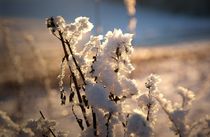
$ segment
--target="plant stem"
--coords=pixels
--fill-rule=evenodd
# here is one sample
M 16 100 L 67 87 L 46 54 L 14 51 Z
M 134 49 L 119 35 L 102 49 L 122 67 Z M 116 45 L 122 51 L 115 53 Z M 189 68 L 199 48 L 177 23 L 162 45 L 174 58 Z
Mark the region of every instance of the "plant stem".
M 75 117 L 79 126 L 80 126 L 81 130 L 84 130 L 84 127 L 83 127 L 81 119 L 78 118 L 74 110 L 74 103 L 72 106 L 72 110 L 73 114 Z
M 109 137 L 109 123 L 112 115 L 113 114 L 109 112 L 109 113 L 106 125 L 107 129 L 107 133 L 106 137 Z
M 147 104 L 147 108 L 148 108 L 146 120 L 149 121 L 150 121 L 150 113 L 152 105 L 150 101 L 151 101 L 152 97 L 151 96 L 151 92 L 149 87 L 148 95 L 149 99 L 149 103 Z
M 169 119 L 173 124 L 179 136 L 179 137 L 183 137 L 182 133 L 181 133 L 179 128 L 175 121 L 174 122 L 173 118 L 168 110 L 163 106 L 162 102 L 159 98 L 154 96 L 159 103 L 161 107 L 168 117 Z
M 55 133 L 53 131 L 49 126 L 48 128 L 49 130 L 53 136 L 54 137 L 56 137 Z M 39 113 L 40 112 L 41 117 L 45 120 L 45 116 L 44 115 L 41 111 L 40 109 Z
M 90 124 L 87 118 L 86 113 L 85 107 L 84 107 L 81 95 L 79 89 L 79 88 L 76 77 L 73 71 L 72 70 L 70 65 L 68 65 L 70 71 L 72 76 L 76 91 L 78 99 L 80 104 L 79 105 L 81 109 L 83 116 L 87 126 L 88 128 L 90 125 Z M 66 49 L 65 43 L 61 32 L 59 31 L 60 38 L 64 52 L 66 61 L 69 62 L 68 53 Z
M 97 133 L 97 126 L 96 113 L 95 114 L 94 109 L 95 108 L 91 107 L 92 111 L 93 123 L 94 135 L 97 136 L 98 136 Z
M 66 42 L 72 57 L 77 69 L 79 72 L 84 84 L 86 85 L 86 83 L 84 75 L 82 72 L 82 70 L 81 70 L 79 65 L 76 60 L 74 54 L 72 50 L 69 42 Z

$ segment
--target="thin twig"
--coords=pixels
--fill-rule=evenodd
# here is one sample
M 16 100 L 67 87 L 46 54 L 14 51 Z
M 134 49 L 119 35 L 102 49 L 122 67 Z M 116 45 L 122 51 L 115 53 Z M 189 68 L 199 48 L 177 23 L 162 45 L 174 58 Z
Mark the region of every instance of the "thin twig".
M 109 124 L 112 114 L 113 113 L 109 112 L 107 122 L 105 125 L 106 125 L 107 133 L 106 137 L 109 137 Z
M 79 71 L 80 75 L 82 78 L 84 84 L 86 85 L 86 83 L 84 75 L 82 72 L 82 70 L 81 70 L 79 65 L 76 60 L 74 54 L 72 50 L 69 42 L 67 40 L 66 42 L 68 47 L 74 62 L 78 71 Z
M 151 91 L 149 87 L 148 95 L 149 99 L 149 103 L 147 105 L 148 110 L 147 111 L 147 115 L 146 120 L 149 121 L 150 121 L 150 117 L 151 109 L 152 106 L 151 102 L 150 102 L 152 98 L 151 93 Z
M 55 133 L 53 131 L 49 126 L 48 129 L 53 136 L 54 137 L 56 137 Z M 45 121 L 45 117 L 41 110 L 39 111 L 41 116 Z
M 87 126 L 88 128 L 90 125 L 90 124 L 87 118 L 86 113 L 85 106 L 84 108 L 83 103 L 81 95 L 79 89 L 80 89 L 78 85 L 76 77 L 73 71 L 72 70 L 70 65 L 68 65 L 70 71 L 72 76 L 72 79 L 74 83 L 78 99 L 80 104 L 79 105 L 80 107 L 84 118 Z M 65 45 L 65 41 L 64 40 L 61 32 L 59 31 L 60 38 L 64 52 L 66 61 L 69 62 L 69 60 L 68 56 L 69 56 Z
M 180 137 L 182 137 L 182 135 L 178 126 L 174 120 L 173 119 L 170 113 L 169 111 L 168 113 L 168 111 L 162 104 L 161 100 L 154 96 L 159 103 L 164 112 L 166 113 L 169 119 L 173 124 L 179 136 Z
M 74 110 L 74 103 L 72 106 L 72 110 L 73 114 L 75 117 L 79 126 L 80 126 L 81 130 L 84 130 L 83 123 L 82 125 L 82 121 L 83 120 L 79 119 Z
M 94 109 L 95 108 L 91 107 L 92 111 L 93 123 L 94 135 L 97 136 L 98 136 L 97 133 L 97 126 L 96 113 L 95 114 Z

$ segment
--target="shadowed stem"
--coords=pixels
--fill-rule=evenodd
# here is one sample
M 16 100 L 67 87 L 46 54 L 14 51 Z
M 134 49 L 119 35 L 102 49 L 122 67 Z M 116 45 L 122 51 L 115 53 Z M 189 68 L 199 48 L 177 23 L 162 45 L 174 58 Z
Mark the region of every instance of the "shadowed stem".
M 111 111 L 110 113 L 109 111 L 107 122 L 105 125 L 106 125 L 107 134 L 106 137 L 109 137 L 109 123 L 111 119 L 112 115 Z
M 146 120 L 149 121 L 150 121 L 150 117 L 151 109 L 152 105 L 151 102 L 150 102 L 152 98 L 151 93 L 151 91 L 149 87 L 148 95 L 149 99 L 149 103 L 147 104 L 147 108 L 148 108 Z
M 79 72 L 84 84 L 86 85 L 86 83 L 84 75 L 82 72 L 82 70 L 81 70 L 79 65 L 76 60 L 73 52 L 70 46 L 70 43 L 68 41 L 66 42 L 72 57 L 77 69 Z
M 77 70 L 78 70 L 81 77 L 83 81 L 84 85 L 86 85 L 86 82 L 84 74 L 83 74 L 81 69 L 76 59 L 75 58 L 74 54 L 70 45 L 69 41 L 66 41 L 66 43 L 69 49 L 71 55 L 73 59 L 74 63 L 76 66 Z M 94 131 L 94 135 L 97 136 L 97 124 L 96 115 L 94 111 L 93 112 L 93 107 L 91 107 L 92 111 L 92 115 L 93 125 Z M 83 89 L 85 92 L 84 86 Z M 74 80 L 74 77 L 73 78 Z
M 92 111 L 93 123 L 94 135 L 97 136 L 98 136 L 97 133 L 97 127 L 96 114 L 94 111 L 94 109 L 95 108 L 91 107 Z
M 74 110 L 74 105 L 72 105 L 72 110 L 73 114 L 75 117 L 81 129 L 84 130 L 83 123 L 82 125 L 82 120 L 78 118 Z
M 53 136 L 54 137 L 56 137 L 55 133 L 53 131 L 49 126 L 48 128 L 50 132 Z M 39 111 L 42 118 L 45 120 L 45 118 L 44 114 L 40 111 Z
M 79 103 L 80 103 L 79 105 L 81 109 L 83 116 L 87 126 L 88 128 L 90 125 L 90 124 L 87 118 L 86 113 L 85 107 L 84 107 L 81 95 L 79 89 L 80 89 L 78 84 L 77 81 L 76 77 L 73 71 L 72 70 L 70 65 L 68 65 L 69 69 L 71 73 L 72 77 L 75 87 Z M 59 30 L 60 41 L 61 41 L 65 56 L 66 61 L 69 62 L 68 53 L 66 49 L 65 43 L 61 32 Z

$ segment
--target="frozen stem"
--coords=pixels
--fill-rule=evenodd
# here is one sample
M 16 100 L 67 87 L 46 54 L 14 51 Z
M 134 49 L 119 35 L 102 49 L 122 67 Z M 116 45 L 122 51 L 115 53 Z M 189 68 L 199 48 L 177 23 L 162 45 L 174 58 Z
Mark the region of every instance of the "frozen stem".
M 48 128 L 50 132 L 53 136 L 54 137 L 56 137 L 55 133 L 53 131 L 49 126 Z M 45 117 L 41 110 L 39 111 L 41 116 L 45 121 Z
M 90 125 L 90 124 L 87 118 L 86 113 L 85 107 L 84 107 L 81 95 L 79 89 L 80 89 L 78 84 L 77 81 L 76 77 L 73 71 L 72 70 L 70 65 L 68 65 L 69 69 L 71 73 L 72 79 L 75 86 L 76 91 L 79 102 L 79 105 L 81 109 L 83 116 L 87 126 L 88 128 Z M 59 31 L 60 38 L 64 52 L 66 61 L 69 62 L 69 58 L 68 57 L 69 55 L 66 48 L 64 39 L 63 38 L 62 33 Z
M 112 113 L 110 111 L 108 114 L 107 123 L 104 125 L 106 125 L 106 129 L 107 133 L 106 137 L 109 137 L 109 125 L 112 115 Z

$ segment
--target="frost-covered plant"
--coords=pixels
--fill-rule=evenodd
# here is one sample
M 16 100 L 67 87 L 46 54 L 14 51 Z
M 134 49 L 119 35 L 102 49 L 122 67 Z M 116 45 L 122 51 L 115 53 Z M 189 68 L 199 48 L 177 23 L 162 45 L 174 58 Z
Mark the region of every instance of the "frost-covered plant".
M 11 119 L 5 112 L 1 111 L 0 112 L 0 136 L 3 137 L 67 137 L 67 134 L 63 132 L 59 131 L 57 132 L 56 133 L 54 128 L 56 124 L 55 121 L 53 121 L 45 119 L 44 115 L 40 112 L 42 116 L 42 117 L 36 120 L 28 120 L 25 124 L 21 125 L 20 125 L 12 121 Z
M 82 137 L 86 137 L 99 136 L 103 137 L 122 136 L 129 137 L 131 136 L 146 137 L 154 136 L 154 127 L 156 119 L 155 115 L 158 110 L 158 104 L 164 110 L 172 124 L 171 125 L 172 130 L 181 137 L 188 136 L 190 132 L 190 127 L 186 123 L 185 119 L 189 109 L 187 106 L 189 106 L 194 98 L 194 93 L 181 87 L 179 92 L 184 102 L 175 105 L 165 99 L 158 89 L 158 84 L 160 80 L 159 76 L 151 74 L 148 78 L 145 87 L 147 88 L 147 92 L 143 92 L 139 90 L 135 81 L 127 76 L 135 69 L 131 63 L 130 56 L 133 51 L 133 48 L 131 43 L 133 34 L 123 34 L 120 29 L 114 29 L 114 32 L 109 31 L 104 38 L 101 36 L 91 36 L 88 42 L 82 46 L 78 42 L 84 37 L 82 36 L 93 29 L 93 25 L 87 17 L 79 17 L 75 19 L 75 22 L 68 24 L 65 21 L 61 16 L 48 18 L 46 21 L 47 26 L 55 37 L 60 40 L 64 53 L 61 65 L 61 72 L 59 76 L 60 81 L 59 81 L 61 104 L 64 105 L 68 99 L 72 107 L 72 111 L 78 124 L 82 131 L 80 135 Z M 65 91 L 64 85 L 65 69 L 66 64 L 68 66 L 69 72 L 69 92 Z M 75 107 L 80 107 L 81 113 L 75 111 Z

